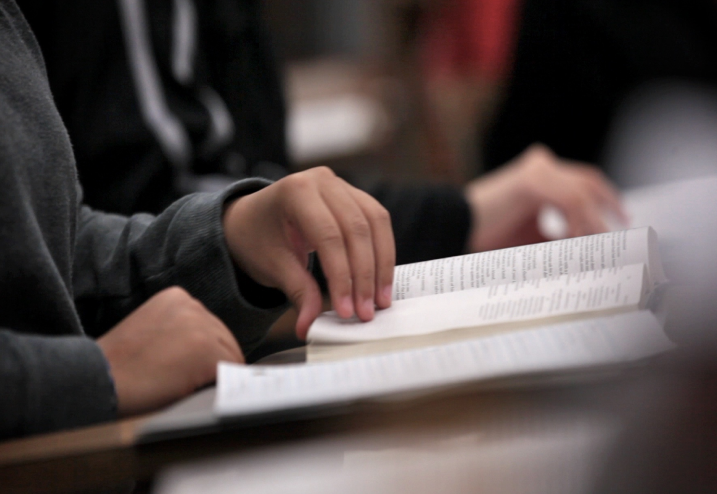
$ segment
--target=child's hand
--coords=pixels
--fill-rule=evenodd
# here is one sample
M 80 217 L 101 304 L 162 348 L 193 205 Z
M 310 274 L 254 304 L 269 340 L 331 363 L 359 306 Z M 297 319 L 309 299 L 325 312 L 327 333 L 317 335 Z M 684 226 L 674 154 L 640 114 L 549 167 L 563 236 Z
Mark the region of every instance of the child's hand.
M 628 223 L 617 190 L 598 169 L 583 163 L 572 162 L 560 159 L 545 146 L 534 144 L 512 162 L 493 173 L 469 183 L 466 189 L 466 196 L 473 212 L 474 226 L 469 242 L 470 251 L 481 251 L 545 241 L 538 228 L 537 217 L 544 206 L 553 206 L 566 217 L 569 237 L 601 233 L 608 230 L 603 218 L 604 213 L 609 212 L 622 222 Z
M 291 175 L 253 194 L 242 197 L 228 206 L 224 218 L 225 233 L 230 250 L 237 265 L 260 284 L 282 290 L 296 306 L 299 313 L 296 328 L 299 338 L 305 338 L 311 324 L 321 311 L 321 295 L 317 284 L 307 269 L 309 253 L 316 251 L 326 277 L 333 306 L 340 316 L 346 318 L 355 314 L 366 322 L 374 317 L 374 304 L 381 308 L 390 307 L 395 255 L 394 238 L 389 214 L 376 200 L 337 177 L 330 169 L 322 167 Z
M 193 298 L 182 288 L 172 287 L 157 293 L 97 341 L 109 364 L 116 391 L 120 417 L 150 411 L 169 404 L 190 394 L 203 386 L 215 381 L 218 361 L 244 363 L 242 352 L 234 337 L 226 326 L 197 300 Z

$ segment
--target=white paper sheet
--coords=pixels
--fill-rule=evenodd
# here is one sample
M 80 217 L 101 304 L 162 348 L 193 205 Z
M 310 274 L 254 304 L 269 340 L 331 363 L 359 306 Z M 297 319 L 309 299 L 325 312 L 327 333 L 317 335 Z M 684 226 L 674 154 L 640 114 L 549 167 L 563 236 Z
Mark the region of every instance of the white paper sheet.
M 626 309 L 638 309 L 642 298 L 646 296 L 645 267 L 642 263 L 614 268 L 551 277 L 444 293 L 431 296 L 394 301 L 390 308 L 376 312 L 375 318 L 368 322 L 361 322 L 358 318 L 342 319 L 333 311 L 321 314 L 310 328 L 307 339 L 312 343 L 354 343 L 400 337 L 415 336 L 465 328 L 511 323 L 517 323 L 551 318 L 605 310 Z
M 642 311 L 545 327 L 452 344 L 327 363 L 279 366 L 247 366 L 225 363 L 219 363 L 215 412 L 220 416 L 255 414 L 354 401 L 363 398 L 377 397 L 401 392 L 427 389 L 477 380 L 522 375 L 545 371 L 555 371 L 590 367 L 635 360 L 667 350 L 672 346 L 651 312 Z
M 656 284 L 665 281 L 657 248 L 657 238 L 655 232 L 648 228 L 634 229 L 544 243 L 405 265 L 396 267 L 393 291 L 393 300 L 400 300 L 428 295 L 549 277 L 560 275 L 617 267 L 641 263 L 647 264 L 651 281 Z

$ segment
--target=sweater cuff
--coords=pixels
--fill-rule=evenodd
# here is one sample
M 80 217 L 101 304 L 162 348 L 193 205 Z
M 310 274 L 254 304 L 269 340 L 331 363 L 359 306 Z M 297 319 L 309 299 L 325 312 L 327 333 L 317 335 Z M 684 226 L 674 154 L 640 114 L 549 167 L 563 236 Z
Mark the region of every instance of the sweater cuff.
M 237 284 L 240 293 L 243 298 L 252 305 L 262 309 L 271 309 L 277 307 L 283 307 L 287 305 L 287 299 L 283 292 L 276 289 L 267 287 L 258 283 L 241 269 L 232 261 Z M 222 204 L 222 216 L 228 205 L 235 200 L 259 190 L 273 182 L 263 179 L 256 179 L 251 181 L 237 182 L 232 186 L 227 188 L 223 193 L 224 198 Z
M 9 425 L 10 430 L 3 431 L 2 435 L 21 436 L 84 426 L 117 419 L 117 398 L 107 361 L 98 345 L 92 340 L 83 336 L 65 336 L 53 337 L 29 335 L 19 335 L 3 331 L 0 335 L 0 340 L 4 349 L 1 375 L 5 382 L 3 387 L 7 395 L 3 396 L 4 413 L 11 415 L 3 418 L 3 424 Z
M 248 179 L 236 183 L 219 193 L 211 194 L 198 194 L 186 205 L 181 226 L 173 231 L 172 235 L 184 240 L 184 248 L 179 252 L 175 261 L 175 276 L 179 284 L 195 297 L 202 301 L 208 309 L 220 318 L 235 335 L 246 355 L 259 344 L 275 321 L 288 306 L 287 300 L 280 291 L 261 286 L 245 275 L 238 274 L 226 244 L 222 221 L 225 204 L 229 201 L 257 191 L 271 183 L 262 179 Z

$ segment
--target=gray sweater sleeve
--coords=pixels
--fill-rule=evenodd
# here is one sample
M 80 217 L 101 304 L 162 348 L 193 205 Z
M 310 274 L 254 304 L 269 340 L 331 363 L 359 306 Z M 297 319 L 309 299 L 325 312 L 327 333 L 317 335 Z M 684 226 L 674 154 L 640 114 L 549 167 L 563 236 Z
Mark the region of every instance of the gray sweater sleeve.
M 271 325 L 286 307 L 286 300 L 280 292 L 259 286 L 243 275 L 238 277 L 226 245 L 221 220 L 225 203 L 229 199 L 258 190 L 270 182 L 259 179 L 249 179 L 236 183 L 221 193 L 189 195 L 177 201 L 157 217 L 141 214 L 129 218 L 101 213 L 83 207 L 78 224 L 73 282 L 76 303 L 86 330 L 92 337 L 101 335 L 151 296 L 165 288 L 176 285 L 183 287 L 223 321 L 235 335 L 246 355 L 263 339 Z
M 81 426 L 111 420 L 116 417 L 116 399 L 114 387 L 104 356 L 95 342 L 84 336 L 45 336 L 21 334 L 0 328 L 0 438 L 20 436 Z
M 223 320 L 234 333 L 246 354 L 256 345 L 285 307 L 286 299 L 280 292 L 262 287 L 235 270 L 225 245 L 221 219 L 224 203 L 231 198 L 257 190 L 268 183 L 260 180 L 248 180 L 235 184 L 222 193 L 192 195 L 180 200 L 159 216 L 139 215 L 130 218 L 100 213 L 83 207 L 78 219 L 73 282 L 78 307 L 87 333 L 97 338 L 156 292 L 173 285 L 181 285 Z M 116 415 L 116 395 L 107 363 L 96 341 L 83 335 L 24 334 L 12 328 L 0 329 L 0 439 L 82 426 L 114 419 Z
M 249 181 L 234 184 L 221 194 L 186 196 L 156 218 L 145 214 L 127 218 L 99 213 L 79 206 L 72 148 L 48 87 L 39 48 L 14 0 L 0 0 L 0 184 L 4 193 L 0 194 L 0 353 L 0 438 L 38 433 L 108 420 L 115 417 L 115 395 L 106 360 L 97 344 L 83 333 L 98 337 L 158 291 L 173 285 L 183 286 L 223 320 L 235 334 L 246 352 L 256 345 L 283 308 L 284 299 L 276 292 L 259 286 L 235 270 L 224 242 L 221 219 L 226 199 L 262 188 L 267 182 Z

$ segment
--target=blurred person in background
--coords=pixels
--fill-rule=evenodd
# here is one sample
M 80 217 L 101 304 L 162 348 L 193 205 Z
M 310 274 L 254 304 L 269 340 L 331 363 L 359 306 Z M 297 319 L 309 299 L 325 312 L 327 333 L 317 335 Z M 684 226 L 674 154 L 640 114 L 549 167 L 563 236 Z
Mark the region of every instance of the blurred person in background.
M 281 83 L 261 15 L 260 2 L 253 0 L 218 0 L 202 2 L 191 0 L 76 0 L 71 2 L 51 0 L 18 0 L 43 50 L 53 94 L 71 136 L 87 203 L 97 208 L 113 212 L 157 211 L 181 195 L 198 190 L 213 190 L 240 177 L 259 176 L 276 180 L 295 169 L 287 153 L 285 130 L 286 117 Z M 461 188 L 445 184 L 406 185 L 381 182 L 365 188 L 391 212 L 400 264 L 544 240 L 537 227 L 536 216 L 544 204 L 555 205 L 567 215 L 570 235 L 597 233 L 607 229 L 600 216 L 603 208 L 621 214 L 620 202 L 611 184 L 590 166 L 561 160 L 545 147 L 533 147 L 497 173 Z
M 473 176 L 480 167 L 480 136 L 490 121 L 511 71 L 519 22 L 521 0 L 446 0 L 438 1 L 420 2 L 419 19 L 416 25 L 415 41 L 418 51 L 417 63 L 429 113 L 435 122 L 430 131 L 438 134 L 435 139 L 444 141 L 447 150 L 444 167 L 451 169 L 457 177 Z

